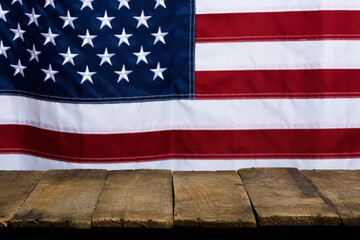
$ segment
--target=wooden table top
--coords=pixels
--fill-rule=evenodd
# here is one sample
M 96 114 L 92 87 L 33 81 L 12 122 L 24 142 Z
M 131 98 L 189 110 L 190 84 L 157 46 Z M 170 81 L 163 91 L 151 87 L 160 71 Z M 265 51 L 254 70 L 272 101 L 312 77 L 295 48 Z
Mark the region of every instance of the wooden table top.
M 139 170 L 102 170 L 90 169 L 31 171 L 0 171 L 0 228 L 30 228 L 34 227 L 87 229 L 98 228 L 145 228 L 170 229 L 175 227 L 196 228 L 258 228 L 264 226 L 360 226 L 360 170 L 300 170 L 293 168 L 249 168 L 236 171 L 179 171 L 143 169 Z

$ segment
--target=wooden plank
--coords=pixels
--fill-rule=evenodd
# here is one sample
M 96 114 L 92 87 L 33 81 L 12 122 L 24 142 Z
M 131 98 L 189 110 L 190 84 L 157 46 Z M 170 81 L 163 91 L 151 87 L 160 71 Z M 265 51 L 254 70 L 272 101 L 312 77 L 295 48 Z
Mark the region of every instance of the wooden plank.
M 349 226 L 360 226 L 360 170 L 302 170 L 301 173 L 305 175 L 312 183 L 322 198 L 330 205 L 337 209 L 338 212 L 342 219 L 344 225 Z
M 173 176 L 175 203 L 174 212 L 174 226 L 193 227 L 199 226 L 204 227 L 223 228 L 256 227 L 256 221 L 251 206 L 250 202 L 241 180 L 236 171 L 201 171 L 197 172 L 189 171 L 174 171 Z
M 101 194 L 93 218 L 92 223 L 94 227 L 120 227 L 137 228 L 141 227 L 154 228 L 171 228 L 173 225 L 173 202 L 172 179 L 172 174 L 170 170 L 149 170 L 143 169 L 141 170 L 126 170 L 110 171 L 102 193 Z
M 107 175 L 107 170 L 84 169 L 74 170 L 50 170 L 45 172 L 42 178 L 15 215 L 10 221 L 11 225 L 15 227 L 59 227 L 82 228 L 91 228 L 91 218 Z
M 257 215 L 258 223 L 261 226 L 329 226 L 340 225 L 341 221 L 339 216 L 331 207 L 327 205 L 312 186 L 308 180 L 296 168 L 253 168 L 251 169 L 241 169 L 238 171 L 244 183 L 246 189 L 248 193 L 254 209 Z
M 8 226 L 9 221 L 14 215 L 20 206 L 25 200 L 30 193 L 34 188 L 40 179 L 43 173 L 42 171 L 0 171 L 0 228 Z

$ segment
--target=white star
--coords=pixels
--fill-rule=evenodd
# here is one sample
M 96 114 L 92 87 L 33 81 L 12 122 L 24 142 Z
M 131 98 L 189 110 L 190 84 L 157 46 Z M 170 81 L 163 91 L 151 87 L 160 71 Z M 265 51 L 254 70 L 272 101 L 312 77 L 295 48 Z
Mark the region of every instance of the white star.
M 146 26 L 148 29 L 149 27 L 147 23 L 147 21 L 150 17 L 151 19 L 151 16 L 146 16 L 144 15 L 144 11 L 142 11 L 140 16 L 134 16 L 135 19 L 138 20 L 137 28 L 141 26 L 142 25 Z
M 108 17 L 107 12 L 108 11 L 105 11 L 104 16 L 105 17 L 97 17 L 97 19 L 98 19 L 102 22 L 100 28 L 101 29 L 103 29 L 101 28 L 105 26 L 105 25 L 112 29 L 111 23 L 110 22 L 116 17 Z
M 71 47 L 68 47 L 67 52 L 68 53 L 59 53 L 63 58 L 64 56 L 64 61 L 62 65 L 67 64 L 65 63 L 69 62 L 73 65 L 75 65 L 74 62 L 73 58 L 77 56 L 79 54 L 72 54 L 70 48 Z
M 97 54 L 97 57 L 98 55 L 101 59 L 100 67 L 104 62 L 108 62 L 111 66 L 112 64 L 110 58 L 114 56 L 116 54 L 110 53 L 112 54 L 109 54 L 107 49 L 106 47 L 104 54 Z
M 115 71 L 115 73 L 119 75 L 118 81 L 116 82 L 120 82 L 123 78 L 124 79 L 128 82 L 129 82 L 128 75 L 129 74 L 133 71 L 129 70 L 127 70 L 126 71 L 125 66 L 124 64 L 121 71 Z
M 59 36 L 59 34 L 53 34 L 50 27 L 49 28 L 48 33 L 40 33 L 46 38 L 44 44 L 45 45 L 50 42 L 54 45 L 55 45 L 56 47 L 55 38 Z
M 136 64 L 137 64 L 141 61 L 145 61 L 143 62 L 148 63 L 146 57 L 149 53 L 150 55 L 150 52 L 144 52 L 143 50 L 143 46 L 141 46 L 140 52 L 134 53 L 132 53 L 138 57 L 137 60 Z
M 27 13 L 25 14 L 29 17 L 29 21 L 28 25 L 30 25 L 31 23 L 35 23 L 38 27 L 38 23 L 37 19 L 42 15 L 35 14 L 35 12 L 34 8 L 32 8 L 32 12 L 31 13 Z
M 44 7 L 45 8 L 49 5 L 51 5 L 54 9 L 55 7 L 54 0 L 44 0 L 46 1 Z
M 6 23 L 7 21 L 5 15 L 10 11 L 4 10 L 3 11 L 1 4 L 0 5 L 0 19 L 3 19 Z
M 165 44 L 164 36 L 165 36 L 169 33 L 167 32 L 162 32 L 161 30 L 161 26 L 160 28 L 159 26 L 158 31 L 157 33 L 152 33 L 152 34 L 155 38 L 154 45 L 159 41 L 160 41 Z
M 13 33 L 14 31 L 15 36 L 14 36 L 13 40 L 16 40 L 18 38 L 22 39 L 24 42 L 24 38 L 23 35 L 26 31 L 21 29 L 20 26 L 20 25 L 18 22 L 17 29 L 10 29 Z
M 29 61 L 32 61 L 34 59 L 38 62 L 39 62 L 38 55 L 42 53 L 41 52 L 36 50 L 35 46 L 33 43 L 33 48 L 31 49 L 27 49 L 27 50 L 30 54 L 31 55 Z
M 95 0 L 79 0 L 83 3 L 81 9 L 79 10 L 81 10 L 86 7 L 88 7 L 93 10 L 92 2 Z
M 9 47 L 7 47 L 3 45 L 3 41 L 1 39 L 0 46 L 0 55 L 4 55 L 6 59 L 7 57 L 6 51 L 9 49 L 11 48 Z
M 49 64 L 49 66 L 48 70 L 44 69 L 41 70 L 46 74 L 44 81 L 48 80 L 50 77 L 55 83 L 55 74 L 59 73 L 58 72 L 58 71 L 53 70 L 51 64 Z
M 74 21 L 79 17 L 71 17 L 69 10 L 67 12 L 67 16 L 60 16 L 60 17 L 64 22 L 63 28 L 64 28 L 69 25 L 74 29 L 75 29 L 73 21 Z
M 115 35 L 118 39 L 119 37 L 119 41 L 118 45 L 119 47 L 122 43 L 126 43 L 129 47 L 130 45 L 128 38 L 132 36 L 134 34 L 126 34 L 125 29 L 126 28 L 123 28 L 122 32 L 123 33 L 119 35 Z
M 13 0 L 12 3 L 13 5 L 15 2 L 19 2 L 22 6 L 23 5 L 22 0 Z
M 17 65 L 11 65 L 11 68 L 12 66 L 15 70 L 14 76 L 18 74 L 19 72 L 24 78 L 24 69 L 28 68 L 26 66 L 22 66 L 20 59 L 19 58 L 18 63 Z
M 164 80 L 163 74 L 162 73 L 166 70 L 168 69 L 166 68 L 162 68 L 161 69 L 160 64 L 158 61 L 157 68 L 155 69 L 150 69 L 153 73 L 154 71 L 154 76 L 153 80 L 154 80 L 158 77 L 159 77 Z
M 81 84 L 85 82 L 85 81 L 89 81 L 89 82 L 93 83 L 92 79 L 91 77 L 95 74 L 97 73 L 95 72 L 89 72 L 88 66 L 86 66 L 86 68 L 85 72 L 79 72 L 77 73 L 83 76 L 81 83 Z
M 98 36 L 94 35 L 90 35 L 88 29 L 86 32 L 86 35 L 78 35 L 82 40 L 83 38 L 83 42 L 81 47 L 82 47 L 87 44 L 92 45 L 90 46 L 94 47 L 93 42 L 92 40 Z
M 120 8 L 124 6 L 127 7 L 129 10 L 130 8 L 130 7 L 128 3 L 130 0 L 118 0 L 119 4 L 119 5 L 118 9 L 122 9 Z
M 161 5 L 162 6 L 165 8 L 166 8 L 165 1 L 166 0 L 155 0 L 156 2 L 156 4 L 154 8 L 155 9 L 159 6 Z

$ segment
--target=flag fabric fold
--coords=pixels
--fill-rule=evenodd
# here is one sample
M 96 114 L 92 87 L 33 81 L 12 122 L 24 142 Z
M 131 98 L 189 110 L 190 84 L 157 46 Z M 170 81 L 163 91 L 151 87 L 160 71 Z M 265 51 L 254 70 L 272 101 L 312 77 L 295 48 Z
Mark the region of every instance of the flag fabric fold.
M 153 0 L 70 0 L 8 0 L 0 3 L 0 169 L 102 168 L 111 169 L 136 168 L 164 168 L 176 170 L 203 170 L 236 169 L 244 167 L 288 166 L 302 168 L 335 168 L 352 169 L 360 167 L 360 83 L 360 31 L 357 25 L 360 19 L 360 4 L 354 0 L 242 0 Z

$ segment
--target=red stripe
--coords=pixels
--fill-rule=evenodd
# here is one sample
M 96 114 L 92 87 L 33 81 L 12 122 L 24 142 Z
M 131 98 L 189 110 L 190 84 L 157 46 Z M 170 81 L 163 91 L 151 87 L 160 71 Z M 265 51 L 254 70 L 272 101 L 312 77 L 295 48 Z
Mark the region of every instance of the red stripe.
M 359 82 L 360 76 L 360 70 L 354 69 L 311 69 L 307 70 L 252 70 L 230 71 L 195 71 L 195 96 L 197 99 L 242 98 L 279 98 L 296 97 L 300 98 L 305 97 L 360 97 L 360 86 Z
M 213 14 L 200 14 L 196 15 L 196 42 L 235 41 L 253 41 L 276 40 L 308 40 L 331 39 L 360 39 L 360 30 L 359 26 L 360 18 L 360 11 L 305 11 L 283 12 L 237 13 Z
M 21 153 L 60 160 L 76 162 L 122 162 L 135 161 L 158 160 L 172 158 L 224 159 L 235 158 L 241 159 L 248 158 L 341 158 L 360 157 L 360 129 L 306 129 L 264 130 L 175 130 L 125 134 L 110 134 L 106 135 L 62 133 L 23 125 L 0 125 L 1 136 L 0 141 L 0 153 Z

